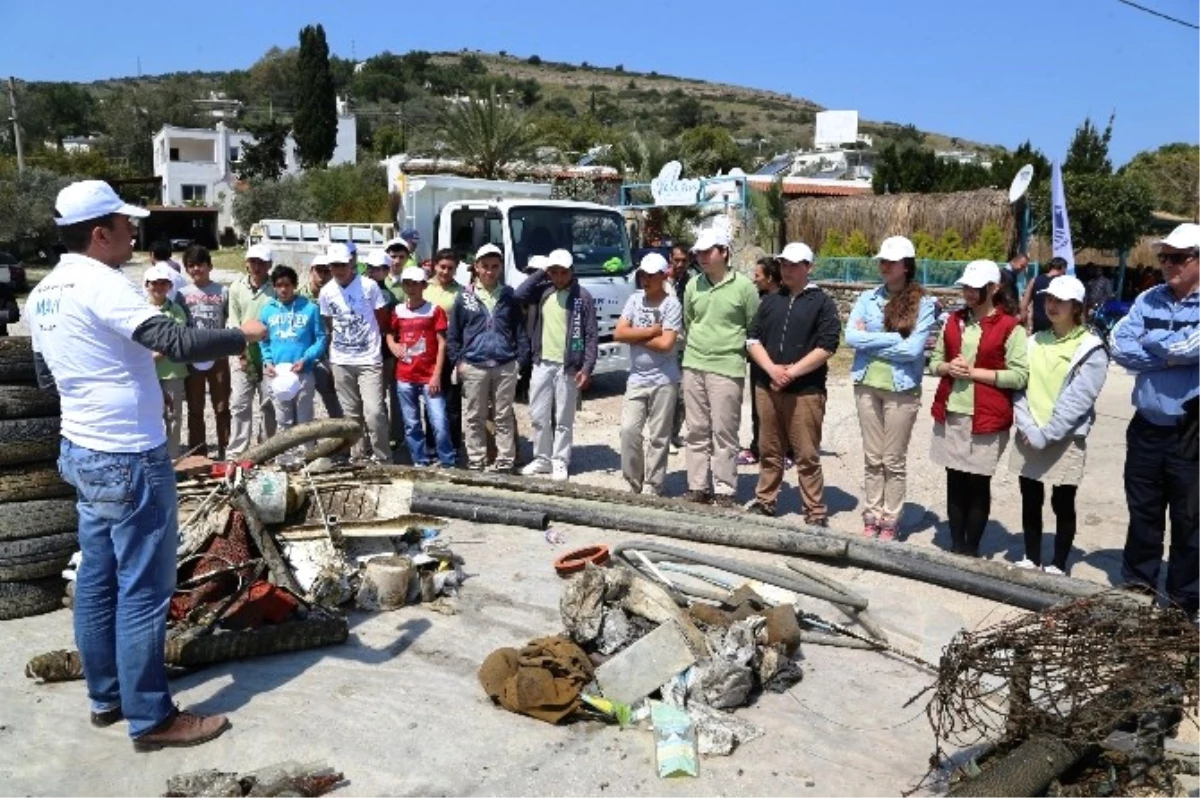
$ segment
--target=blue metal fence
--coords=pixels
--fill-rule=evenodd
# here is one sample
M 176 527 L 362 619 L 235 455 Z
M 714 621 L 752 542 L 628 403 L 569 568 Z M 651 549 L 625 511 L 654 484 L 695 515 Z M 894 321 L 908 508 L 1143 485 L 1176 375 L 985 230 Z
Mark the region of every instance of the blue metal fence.
M 860 257 L 818 257 L 809 279 L 826 281 L 864 283 L 880 283 L 878 260 L 872 258 Z M 930 287 L 952 286 L 957 278 L 961 275 L 968 261 L 946 261 L 920 258 L 917 262 L 917 276 L 922 284 Z M 1038 274 L 1038 264 L 1031 262 L 1025 274 L 1025 279 L 1031 279 Z

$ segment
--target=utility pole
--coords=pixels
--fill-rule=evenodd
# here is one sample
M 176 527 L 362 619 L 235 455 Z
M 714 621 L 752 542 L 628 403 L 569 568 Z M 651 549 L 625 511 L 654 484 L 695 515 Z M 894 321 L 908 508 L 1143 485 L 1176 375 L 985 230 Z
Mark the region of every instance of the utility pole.
M 9 120 L 12 125 L 14 136 L 14 140 L 17 158 L 18 174 L 24 174 L 25 166 L 20 128 L 18 118 L 17 107 L 15 95 L 15 78 L 10 76 L 8 83 L 8 91 L 10 110 L 10 115 Z

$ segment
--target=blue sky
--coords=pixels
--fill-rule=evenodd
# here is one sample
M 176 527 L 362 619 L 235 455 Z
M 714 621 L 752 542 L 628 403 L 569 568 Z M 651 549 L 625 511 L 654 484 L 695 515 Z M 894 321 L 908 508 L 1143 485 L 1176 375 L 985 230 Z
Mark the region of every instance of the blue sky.
M 139 57 L 143 73 L 246 68 L 271 46 L 292 47 L 303 24 L 322 22 L 335 54 L 363 58 L 382 51 L 475 49 L 602 65 L 712 80 L 790 93 L 835 109 L 858 109 L 862 118 L 914 123 L 920 128 L 1013 148 L 1028 137 L 1051 158 L 1061 158 L 1077 125 L 1088 115 L 1101 124 L 1116 110 L 1112 155 L 1118 166 L 1138 151 L 1175 141 L 1200 141 L 1200 79 L 1197 32 L 1111 0 L 1008 0 L 1004 4 L 965 0 L 863 0 L 841 3 L 800 0 L 505 0 L 460 0 L 455 4 L 360 0 L 208 0 L 202 3 L 157 3 L 142 10 L 105 8 L 92 1 L 57 0 L 51 14 L 41 4 L 0 0 L 0 74 L 31 80 L 89 80 L 136 74 Z M 1196 0 L 1138 0 L 1142 4 L 1197 24 Z

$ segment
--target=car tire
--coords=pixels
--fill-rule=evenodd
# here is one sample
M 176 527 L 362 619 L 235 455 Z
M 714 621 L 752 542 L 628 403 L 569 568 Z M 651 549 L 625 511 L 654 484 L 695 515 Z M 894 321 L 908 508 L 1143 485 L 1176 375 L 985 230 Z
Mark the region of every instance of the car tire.
M 68 499 L 50 499 L 14 503 L 6 505 L 0 513 L 0 551 L 8 541 L 38 538 L 64 533 L 75 533 L 78 528 L 78 514 L 75 501 Z M 0 553 L 0 557 L 6 556 Z
M 0 466 L 0 504 L 20 503 L 32 500 L 48 499 L 75 496 L 75 490 L 62 479 L 55 465 L 51 463 L 11 466 Z M 0 516 L 5 515 L 10 508 L 4 506 L 0 511 Z
M 55 576 L 36 580 L 0 583 L 0 621 L 17 619 L 52 612 L 61 606 L 63 595 L 63 581 L 61 577 Z
M 58 556 L 65 551 L 69 556 L 78 550 L 78 535 L 76 530 L 35 537 L 21 538 L 0 542 L 0 565 L 17 565 Z
M 0 465 L 19 465 L 57 459 L 59 447 L 60 419 L 56 417 L 43 417 L 0 421 Z
M 0 560 L 0 583 L 24 581 L 39 579 L 60 574 L 67 566 L 74 551 L 69 549 L 46 556 L 41 559 L 4 564 Z
M 5 336 L 0 338 L 0 382 L 6 383 L 36 383 L 36 374 L 30 337 L 24 336 Z
M 57 393 L 40 389 L 34 385 L 0 384 L 0 420 L 6 420 L 56 416 L 60 415 L 60 402 Z

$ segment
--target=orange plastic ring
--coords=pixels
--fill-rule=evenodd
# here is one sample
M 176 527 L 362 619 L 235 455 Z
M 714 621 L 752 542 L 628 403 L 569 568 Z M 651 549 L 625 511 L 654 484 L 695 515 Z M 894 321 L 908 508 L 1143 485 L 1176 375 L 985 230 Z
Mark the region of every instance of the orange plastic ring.
M 587 564 L 602 565 L 609 560 L 610 554 L 608 546 L 602 544 L 579 549 L 566 553 L 554 562 L 554 568 L 560 577 L 565 577 L 583 570 Z

